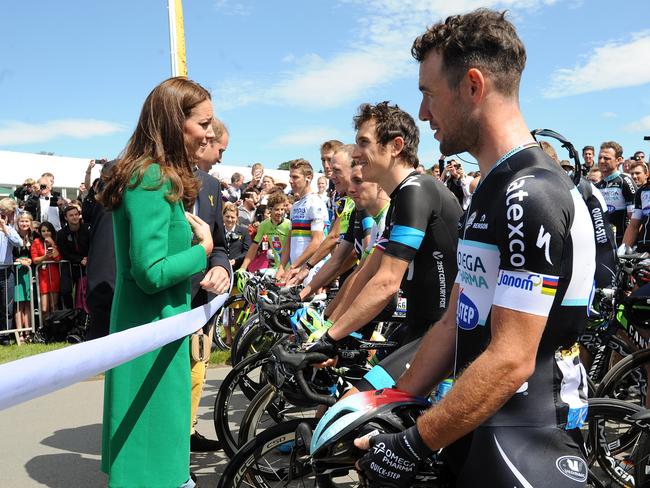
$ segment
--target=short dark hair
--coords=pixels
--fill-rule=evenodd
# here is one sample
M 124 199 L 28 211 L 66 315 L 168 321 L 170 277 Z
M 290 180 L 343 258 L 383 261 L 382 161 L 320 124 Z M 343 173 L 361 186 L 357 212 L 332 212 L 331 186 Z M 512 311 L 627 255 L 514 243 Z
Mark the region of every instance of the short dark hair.
M 399 156 L 411 166 L 417 168 L 419 161 L 417 155 L 419 140 L 419 130 L 413 118 L 408 113 L 401 109 L 396 105 L 390 105 L 388 101 L 384 101 L 375 105 L 369 104 L 362 104 L 359 108 L 356 116 L 353 117 L 355 131 L 360 129 L 361 125 L 373 119 L 376 124 L 376 135 L 378 142 L 384 146 L 397 137 L 402 137 L 404 140 L 404 146 Z
M 425 33 L 416 38 L 410 51 L 417 61 L 422 62 L 433 49 L 442 55 L 442 64 L 450 88 L 456 88 L 469 69 L 476 68 L 492 75 L 496 89 L 506 95 L 517 95 L 521 77 L 526 61 L 526 52 L 513 24 L 505 19 L 506 12 L 499 12 L 482 8 L 466 14 L 450 16 L 444 21 L 429 27 Z
M 614 151 L 615 155 L 616 158 L 620 158 L 623 157 L 623 150 L 622 146 L 615 141 L 606 141 L 601 144 L 600 149 L 611 149 Z
M 582 153 L 584 154 L 585 151 L 590 150 L 595 153 L 595 149 L 594 146 L 587 145 L 582 148 Z
M 241 195 L 242 200 L 246 199 L 247 198 L 252 198 L 253 194 L 257 194 L 258 192 L 251 189 L 250 189 L 246 191 Z
M 242 179 L 243 179 L 243 175 L 237 172 L 236 172 L 231 175 L 231 184 L 235 184 L 236 183 Z

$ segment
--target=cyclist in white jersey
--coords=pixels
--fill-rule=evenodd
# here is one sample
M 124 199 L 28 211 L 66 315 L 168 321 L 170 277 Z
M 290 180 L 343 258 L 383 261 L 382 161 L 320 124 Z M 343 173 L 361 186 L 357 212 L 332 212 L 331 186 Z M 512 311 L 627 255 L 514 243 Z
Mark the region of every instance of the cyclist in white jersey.
M 327 212 L 325 206 L 319 196 L 311 190 L 311 180 L 313 176 L 313 169 L 310 163 L 302 158 L 292 162 L 290 169 L 290 184 L 293 192 L 298 198 L 293 204 L 291 214 L 291 229 L 290 236 L 281 256 L 281 264 L 276 277 L 280 282 L 284 277 L 289 263 L 289 269 L 298 269 L 315 253 L 323 239 L 324 233 L 324 224 Z

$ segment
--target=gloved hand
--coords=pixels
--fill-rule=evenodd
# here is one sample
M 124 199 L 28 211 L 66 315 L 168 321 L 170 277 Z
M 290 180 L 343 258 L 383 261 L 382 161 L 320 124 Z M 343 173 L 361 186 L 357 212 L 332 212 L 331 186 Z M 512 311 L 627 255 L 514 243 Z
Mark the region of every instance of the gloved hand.
M 281 302 L 298 302 L 298 303 L 302 302 L 302 298 L 300 296 L 300 287 L 296 286 L 291 287 L 284 287 L 279 290 L 279 295 L 281 299 Z
M 313 333 L 312 336 L 318 334 L 321 336 L 308 348 L 308 352 L 318 352 L 323 354 L 330 358 L 335 358 L 338 354 L 338 346 L 336 341 L 332 339 L 327 330 L 329 327 L 326 329 L 321 329 Z M 309 342 L 312 342 L 311 335 Z M 332 323 L 329 323 L 330 328 L 331 327 Z
M 623 256 L 627 254 L 631 254 L 633 250 L 633 249 L 625 244 L 621 244 L 618 248 L 617 251 L 617 255 L 619 256 Z
M 369 481 L 371 486 L 392 487 L 398 488 L 412 486 L 412 482 L 416 475 L 420 463 L 434 452 L 425 444 L 418 431 L 416 425 L 404 431 L 396 434 L 382 434 L 361 438 L 355 440 L 355 446 L 364 449 L 369 448 L 367 453 L 357 462 L 357 466 Z

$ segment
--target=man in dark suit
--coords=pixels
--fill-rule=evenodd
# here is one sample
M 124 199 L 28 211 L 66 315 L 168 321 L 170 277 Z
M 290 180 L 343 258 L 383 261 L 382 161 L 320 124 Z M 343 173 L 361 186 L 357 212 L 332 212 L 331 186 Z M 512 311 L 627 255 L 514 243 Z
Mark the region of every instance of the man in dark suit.
M 110 314 L 115 285 L 115 258 L 113 228 L 112 212 L 106 210 L 98 201 L 93 212 L 90 233 L 90 241 L 88 254 L 87 271 L 88 278 L 86 302 L 89 310 L 89 325 L 86 335 L 86 341 L 106 336 L 109 332 Z M 118 160 L 112 160 L 102 167 L 102 179 L 99 184 L 99 193 Z
M 199 149 L 197 164 L 195 174 L 201 181 L 201 187 L 195 204 L 194 213 L 211 227 L 214 246 L 213 250 L 208 259 L 207 274 L 196 274 L 192 280 L 192 308 L 204 305 L 212 296 L 228 292 L 230 285 L 230 276 L 232 272 L 228 257 L 222 215 L 222 208 L 221 189 L 219 181 L 208 174 L 213 165 L 220 162 L 223 154 L 228 144 L 228 133 L 223 123 L 215 119 L 212 126 L 216 136 L 209 141 L 206 147 Z M 191 360 L 192 373 L 192 420 L 190 446 L 192 452 L 204 452 L 217 450 L 221 447 L 218 441 L 207 439 L 194 429 L 196 421 L 196 413 L 205 381 L 206 362 Z
M 50 180 L 44 176 L 38 180 L 39 192 L 30 196 L 25 203 L 25 211 L 30 213 L 35 221 L 41 222 L 46 221 L 50 221 L 58 232 L 61 228 L 60 209 L 64 202 L 59 195 L 52 192 L 52 186 Z

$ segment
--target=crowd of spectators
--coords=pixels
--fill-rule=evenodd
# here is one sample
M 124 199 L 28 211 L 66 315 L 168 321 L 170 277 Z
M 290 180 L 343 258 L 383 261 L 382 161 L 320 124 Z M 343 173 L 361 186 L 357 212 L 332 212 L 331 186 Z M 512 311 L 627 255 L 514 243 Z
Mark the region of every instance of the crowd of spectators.
M 0 199 L 0 253 L 2 257 L 0 264 L 0 330 L 18 330 L 13 336 L 18 344 L 31 340 L 32 322 L 32 310 L 38 312 L 41 324 L 57 310 L 66 309 L 85 308 L 83 295 L 90 240 L 90 224 L 96 203 L 95 196 L 99 179 L 90 184 L 91 170 L 97 162 L 93 159 L 88 166 L 84 181 L 80 184 L 77 194 L 71 199 L 64 198 L 59 192 L 54 191 L 55 175 L 47 171 L 37 179 L 28 178 L 14 192 L 13 196 Z M 10 343 L 10 335 L 0 335 L 0 344 Z

